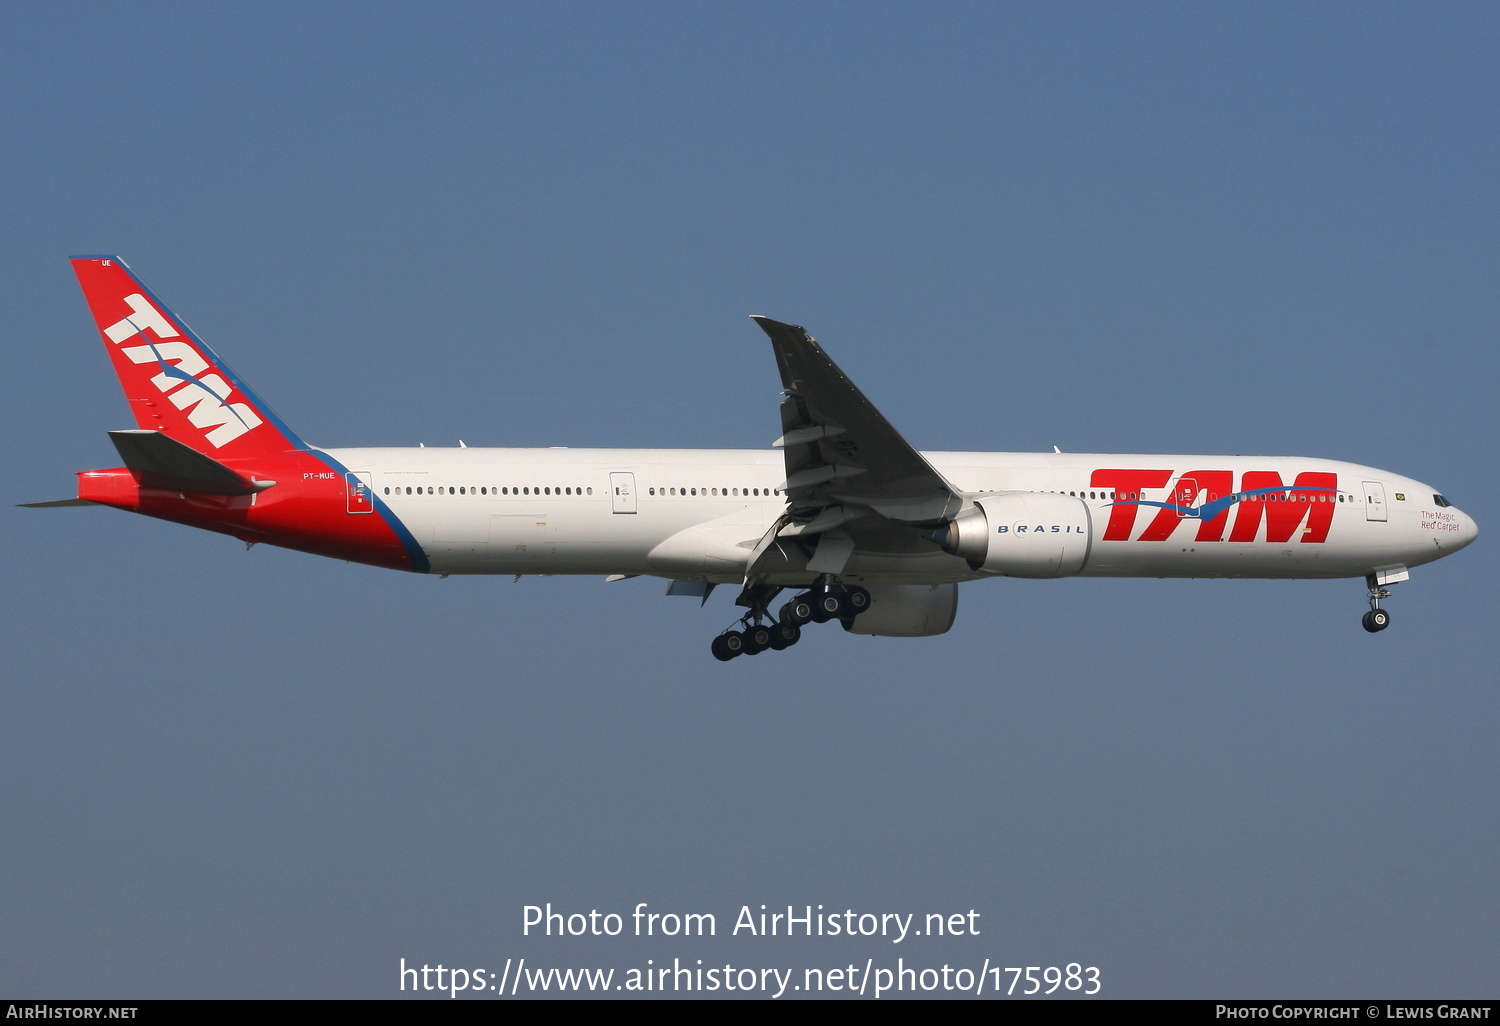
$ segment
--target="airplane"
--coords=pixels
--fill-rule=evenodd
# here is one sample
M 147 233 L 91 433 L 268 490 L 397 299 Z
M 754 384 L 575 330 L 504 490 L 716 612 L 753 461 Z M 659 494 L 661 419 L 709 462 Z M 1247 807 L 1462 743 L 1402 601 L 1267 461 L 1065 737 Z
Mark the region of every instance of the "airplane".
M 943 635 L 955 621 L 958 584 L 998 577 L 1365 578 L 1369 608 L 1361 623 L 1372 634 L 1388 627 L 1388 586 L 1409 579 L 1409 571 L 1473 543 L 1475 521 L 1427 484 L 1375 468 L 1318 458 L 1060 453 L 917 452 L 801 327 L 754 316 L 770 340 L 782 382 L 781 434 L 768 450 L 514 448 L 320 448 L 306 443 L 116 256 L 80 256 L 71 262 L 137 424 L 109 434 L 124 466 L 79 472 L 76 498 L 25 506 L 109 506 L 260 543 L 419 574 L 596 575 L 614 581 L 643 575 L 666 579 L 668 594 L 707 598 L 718 584 L 737 586 L 742 618 L 711 641 L 718 660 L 789 648 L 809 624 L 836 621 L 853 634 L 904 637 Z M 772 614 L 773 601 L 788 588 L 794 594 Z

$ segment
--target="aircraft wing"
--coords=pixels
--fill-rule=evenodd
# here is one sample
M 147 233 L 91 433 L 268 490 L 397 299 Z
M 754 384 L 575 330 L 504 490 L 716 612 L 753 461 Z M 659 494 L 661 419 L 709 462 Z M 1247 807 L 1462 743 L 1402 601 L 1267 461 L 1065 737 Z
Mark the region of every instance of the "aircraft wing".
M 963 496 L 897 431 L 802 328 L 755 315 L 754 319 L 771 339 L 786 396 L 781 405 L 782 437 L 775 443 L 784 450 L 787 492 L 792 518 L 804 522 L 800 533 L 834 529 L 868 509 L 882 519 L 904 525 L 935 526 L 959 513 Z M 843 505 L 845 513 L 833 511 Z

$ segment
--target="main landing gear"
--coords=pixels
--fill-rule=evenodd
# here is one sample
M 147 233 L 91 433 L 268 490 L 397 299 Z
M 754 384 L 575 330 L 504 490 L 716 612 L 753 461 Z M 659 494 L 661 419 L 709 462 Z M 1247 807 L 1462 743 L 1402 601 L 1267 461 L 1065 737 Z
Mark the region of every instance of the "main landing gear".
M 766 650 L 782 650 L 796 643 L 802 637 L 800 628 L 791 624 L 776 622 L 769 625 L 747 624 L 743 631 L 729 630 L 715 638 L 711 645 L 712 654 L 721 661 L 727 661 L 739 655 L 754 655 Z
M 871 601 L 870 593 L 862 587 L 840 585 L 835 579 L 826 576 L 813 587 L 782 605 L 776 620 L 767 624 L 769 601 L 782 589 L 763 586 L 745 589 L 740 602 L 751 606 L 751 612 L 739 621 L 743 630 L 731 629 L 716 637 L 711 645 L 712 655 L 723 662 L 741 655 L 754 655 L 769 649 L 779 651 L 796 644 L 802 636 L 802 627 L 808 624 L 851 619 L 869 608 Z
M 1385 629 L 1390 623 L 1389 613 L 1381 608 L 1380 603 L 1382 599 L 1390 597 L 1390 591 L 1379 584 L 1376 575 L 1372 574 L 1366 577 L 1369 598 L 1370 610 L 1362 616 L 1362 625 L 1367 632 L 1375 633 Z

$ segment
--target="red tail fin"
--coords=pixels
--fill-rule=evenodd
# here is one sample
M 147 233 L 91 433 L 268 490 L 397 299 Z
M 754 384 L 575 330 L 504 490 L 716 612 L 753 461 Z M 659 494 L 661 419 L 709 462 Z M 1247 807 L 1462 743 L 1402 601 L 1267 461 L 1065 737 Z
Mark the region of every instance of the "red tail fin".
M 160 431 L 177 441 L 220 460 L 307 448 L 295 434 L 164 304 L 115 256 L 73 257 L 72 264 L 139 427 Z

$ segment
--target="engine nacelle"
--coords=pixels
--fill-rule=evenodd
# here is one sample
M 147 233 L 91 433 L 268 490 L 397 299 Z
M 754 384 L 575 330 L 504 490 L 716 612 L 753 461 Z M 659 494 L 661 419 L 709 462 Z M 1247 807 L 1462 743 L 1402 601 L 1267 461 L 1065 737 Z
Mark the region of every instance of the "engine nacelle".
M 844 628 L 851 633 L 893 637 L 919 637 L 943 634 L 950 629 L 956 617 L 957 585 L 952 583 L 933 585 L 871 584 L 867 586 L 871 599 L 870 607 L 850 621 L 844 621 Z
M 1090 511 L 1086 503 L 1075 497 L 1049 492 L 1014 492 L 975 498 L 973 507 L 928 536 L 949 553 L 964 558 L 974 570 L 1021 578 L 1053 578 L 1079 574 L 1088 560 L 1092 536 Z

